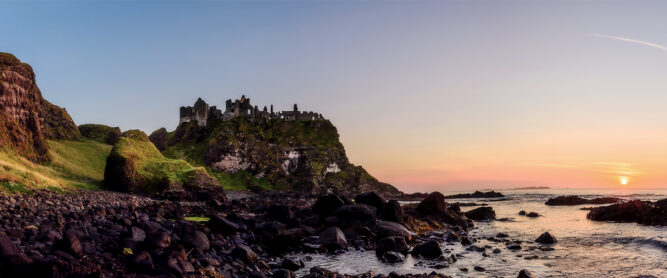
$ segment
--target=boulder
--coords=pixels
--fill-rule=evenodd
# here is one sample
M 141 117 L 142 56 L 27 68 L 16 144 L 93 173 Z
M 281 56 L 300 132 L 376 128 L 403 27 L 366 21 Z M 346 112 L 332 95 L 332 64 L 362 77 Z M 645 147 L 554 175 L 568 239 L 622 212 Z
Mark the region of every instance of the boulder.
M 332 194 L 327 194 L 317 199 L 315 203 L 312 208 L 313 212 L 317 214 L 322 217 L 328 216 L 334 211 L 344 205 L 345 203 L 338 195 Z
M 376 222 L 377 236 L 381 238 L 384 237 L 395 236 L 399 236 L 404 237 L 407 241 L 411 241 L 411 235 L 405 226 L 394 222 L 377 220 Z
M 0 234 L 0 255 L 3 256 L 11 256 L 20 254 L 20 250 L 19 249 L 10 238 L 4 235 Z
M 439 243 L 434 240 L 428 240 L 414 247 L 411 253 L 414 257 L 415 256 L 428 259 L 434 259 L 440 257 L 443 253 Z
M 273 205 L 268 208 L 267 213 L 267 219 L 277 221 L 282 223 L 286 223 L 295 216 L 292 210 L 289 206 L 283 205 Z
M 344 234 L 338 227 L 333 226 L 329 227 L 319 234 L 319 241 L 321 245 L 325 247 L 328 251 L 332 252 L 339 249 L 347 249 L 347 241 Z
M 275 278 L 296 278 L 296 276 L 291 270 L 283 269 L 276 269 L 278 270 L 274 270 L 273 273 L 272 277 Z
M 245 245 L 237 245 L 231 252 L 231 256 L 240 260 L 248 264 L 253 263 L 257 260 L 257 256 L 255 252 L 249 247 Z
M 214 232 L 219 233 L 223 235 L 232 235 L 239 231 L 239 226 L 224 218 L 218 215 L 212 215 L 206 225 Z
M 467 212 L 465 212 L 465 216 L 471 219 L 476 220 L 490 220 L 495 219 L 495 214 L 494 210 L 490 207 L 480 207 Z
M 210 248 L 210 243 L 208 238 L 206 234 L 200 231 L 197 230 L 187 233 L 182 236 L 182 240 L 186 247 L 192 248 L 200 253 L 202 253 Z
M 376 245 L 376 255 L 381 258 L 383 254 L 387 252 L 392 251 L 398 252 L 404 254 L 408 254 L 409 247 L 404 237 L 400 236 L 393 236 L 389 237 L 385 237 L 379 240 Z
M 518 215 L 525 216 L 526 215 L 526 211 L 522 210 L 518 213 Z
M 526 216 L 532 218 L 533 218 L 541 216 L 537 213 L 535 212 L 531 212 L 527 214 L 526 215 Z
M 398 252 L 393 251 L 390 251 L 386 252 L 382 255 L 381 260 L 386 263 L 395 263 L 402 262 L 405 260 L 405 256 L 402 254 Z
M 544 244 L 552 244 L 557 242 L 557 239 L 548 232 L 545 232 L 539 236 L 535 241 L 536 242 Z
M 517 277 L 518 278 L 535 278 L 531 272 L 525 269 L 522 269 L 519 273 Z
M 163 151 L 166 150 L 168 143 L 168 133 L 166 129 L 164 128 L 160 128 L 149 135 L 149 139 L 155 146 L 159 151 Z
M 403 216 L 404 218 L 404 212 L 399 202 L 395 200 L 391 200 L 382 208 L 378 218 L 381 220 L 389 221 L 399 223 L 403 223 L 404 221 Z
M 587 215 L 587 218 L 596 221 L 630 222 L 646 225 L 658 225 L 667 226 L 667 206 L 665 206 L 667 198 L 656 202 L 634 200 L 602 207 L 592 208 Z
M 421 201 L 417 207 L 417 210 L 421 213 L 425 215 L 432 215 L 441 213 L 445 213 L 446 208 L 445 199 L 444 195 L 439 192 L 433 192 L 428 195 L 425 199 Z
M 355 222 L 364 223 L 376 220 L 376 208 L 363 204 L 352 204 L 348 205 L 344 205 L 335 210 L 332 215 L 338 217 L 346 223 L 351 223 Z
M 302 261 L 296 261 L 286 258 L 282 261 L 281 266 L 282 268 L 287 269 L 292 271 L 296 271 L 301 268 L 305 266 L 305 263 Z
M 367 192 L 360 194 L 355 197 L 355 202 L 359 204 L 364 204 L 375 207 L 378 211 L 384 206 L 387 202 L 382 196 L 377 193 L 373 191 L 369 192 Z
M 60 250 L 64 251 L 76 257 L 80 257 L 83 256 L 83 250 L 81 242 L 76 232 L 71 230 L 65 233 L 64 238 L 57 243 L 56 247 Z
M 162 249 L 168 247 L 171 243 L 171 237 L 167 232 L 163 231 L 159 231 L 159 232 L 152 233 L 147 236 L 146 241 L 151 248 Z

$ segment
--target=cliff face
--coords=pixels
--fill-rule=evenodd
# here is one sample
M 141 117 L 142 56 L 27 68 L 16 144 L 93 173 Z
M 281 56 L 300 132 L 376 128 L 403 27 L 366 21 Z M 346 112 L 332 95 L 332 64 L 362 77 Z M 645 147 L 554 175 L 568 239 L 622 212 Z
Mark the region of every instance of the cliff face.
M 327 120 L 301 121 L 287 121 L 279 119 L 265 120 L 253 120 L 241 117 L 226 121 L 209 121 L 207 127 L 198 127 L 196 122 L 181 123 L 169 141 L 166 153 L 175 153 L 169 149 L 185 150 L 191 161 L 199 161 L 214 171 L 228 173 L 248 172 L 257 178 L 266 181 L 277 188 L 284 188 L 311 193 L 323 193 L 329 191 L 347 194 L 352 194 L 372 190 L 381 192 L 386 195 L 396 195 L 400 192 L 391 185 L 379 182 L 360 166 L 355 166 L 349 162 L 335 126 Z
M 23 63 L 11 54 L 5 53 L 0 53 L 0 131 L 0 142 L 2 146 L 6 146 L 33 161 L 49 161 L 45 139 L 78 139 L 80 135 L 75 125 L 65 110 L 50 103 L 43 99 L 40 91 L 36 84 L 35 75 L 30 65 Z

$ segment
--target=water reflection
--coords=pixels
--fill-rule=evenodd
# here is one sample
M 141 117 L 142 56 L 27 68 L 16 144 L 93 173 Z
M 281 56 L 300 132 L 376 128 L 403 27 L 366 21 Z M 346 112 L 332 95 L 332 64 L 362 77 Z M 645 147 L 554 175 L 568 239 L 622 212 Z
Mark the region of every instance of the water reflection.
M 497 218 L 507 218 L 511 221 L 478 222 L 470 233 L 479 240 L 475 245 L 488 247 L 484 257 L 482 252 L 469 251 L 459 244 L 443 244 L 443 250 L 464 257 L 448 268 L 438 270 L 421 266 L 418 259 L 408 256 L 405 262 L 397 264 L 385 264 L 379 261 L 372 252 L 352 251 L 346 254 L 334 256 L 321 254 L 308 254 L 313 258 L 299 274 L 306 274 L 311 266 L 321 266 L 341 273 L 356 274 L 371 270 L 385 274 L 394 271 L 401 273 L 429 273 L 433 271 L 457 277 L 515 277 L 521 269 L 528 269 L 539 277 L 625 277 L 641 274 L 649 274 L 658 277 L 667 277 L 667 227 L 642 226 L 629 223 L 605 223 L 586 220 L 587 211 L 580 210 L 583 206 L 552 207 L 543 205 L 548 198 L 560 195 L 578 195 L 589 198 L 605 196 L 615 196 L 627 199 L 655 200 L 667 197 L 667 190 L 633 191 L 627 189 L 623 191 L 613 190 L 604 191 L 596 190 L 551 190 L 509 191 L 503 192 L 510 200 L 494 202 L 486 202 L 496 210 Z M 505 245 L 484 239 L 499 232 L 509 234 L 510 238 L 524 241 L 522 250 L 514 251 L 508 250 Z M 558 238 L 559 242 L 553 246 L 554 251 L 542 251 L 539 244 L 532 242 L 544 231 L 548 231 Z M 517 215 L 520 210 L 539 213 L 542 217 L 532 218 Z M 481 266 L 487 270 L 482 273 L 473 271 L 473 266 Z M 484 202 L 485 200 L 466 199 L 448 201 L 477 202 Z M 501 253 L 491 253 L 494 248 L 500 249 Z M 291 257 L 302 257 L 302 255 L 295 255 Z M 460 270 L 467 267 L 468 271 Z

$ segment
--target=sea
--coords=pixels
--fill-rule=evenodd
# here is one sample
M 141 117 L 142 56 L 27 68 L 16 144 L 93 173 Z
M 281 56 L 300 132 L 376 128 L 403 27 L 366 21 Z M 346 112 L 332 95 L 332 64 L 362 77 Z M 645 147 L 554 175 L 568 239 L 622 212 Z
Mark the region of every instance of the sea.
M 497 219 L 507 218 L 506 221 L 475 222 L 475 227 L 467 232 L 479 240 L 473 244 L 487 248 L 485 257 L 482 252 L 470 251 L 459 243 L 442 243 L 445 253 L 457 255 L 460 259 L 446 268 L 436 269 L 427 267 L 418 259 L 408 255 L 404 262 L 392 264 L 382 263 L 372 251 L 352 250 L 346 253 L 337 255 L 318 254 L 292 255 L 295 259 L 305 259 L 306 267 L 297 272 L 299 276 L 307 273 L 312 266 L 320 266 L 343 274 L 361 274 L 372 270 L 377 274 L 387 274 L 394 271 L 400 274 L 429 273 L 433 271 L 455 277 L 516 277 L 520 270 L 527 269 L 537 277 L 631 277 L 639 275 L 651 275 L 661 278 L 667 278 L 667 226 L 647 226 L 630 223 L 597 222 L 586 219 L 588 211 L 580 209 L 597 205 L 562 206 L 547 206 L 543 204 L 550 198 L 566 195 L 577 195 L 585 198 L 618 197 L 627 200 L 643 200 L 652 201 L 667 198 L 667 189 L 526 189 L 522 190 L 495 190 L 504 194 L 507 198 L 471 199 L 448 199 L 447 202 L 467 202 L 484 203 L 493 208 Z M 524 241 L 522 250 L 515 251 L 507 249 L 503 243 L 498 243 L 484 239 L 501 232 L 508 234 L 510 239 Z M 558 243 L 552 245 L 553 251 L 542 251 L 534 240 L 544 232 L 549 232 L 558 239 Z M 542 217 L 532 218 L 517 215 L 520 210 L 539 213 Z M 484 271 L 474 271 L 475 266 L 483 267 Z M 441 192 L 446 195 L 466 192 Z M 494 248 L 500 249 L 501 253 L 491 253 Z M 477 207 L 461 207 L 466 211 Z

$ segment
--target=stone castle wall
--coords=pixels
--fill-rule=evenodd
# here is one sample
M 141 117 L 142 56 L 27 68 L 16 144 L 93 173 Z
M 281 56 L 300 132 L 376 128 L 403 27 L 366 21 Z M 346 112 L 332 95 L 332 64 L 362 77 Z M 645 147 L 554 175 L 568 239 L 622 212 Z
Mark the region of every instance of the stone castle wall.
M 261 110 L 256 106 L 252 106 L 249 99 L 244 96 L 234 101 L 227 99 L 224 112 L 219 109 L 215 106 L 210 106 L 199 97 L 193 106 L 188 106 L 180 107 L 179 124 L 196 120 L 199 126 L 206 126 L 208 120 L 221 119 L 227 121 L 239 117 L 245 117 L 258 120 L 265 119 L 280 119 L 288 121 L 303 121 L 324 120 L 324 117 L 318 113 L 310 111 L 299 111 L 296 103 L 291 111 L 282 111 L 274 113 L 272 104 L 270 111 L 265 107 Z

